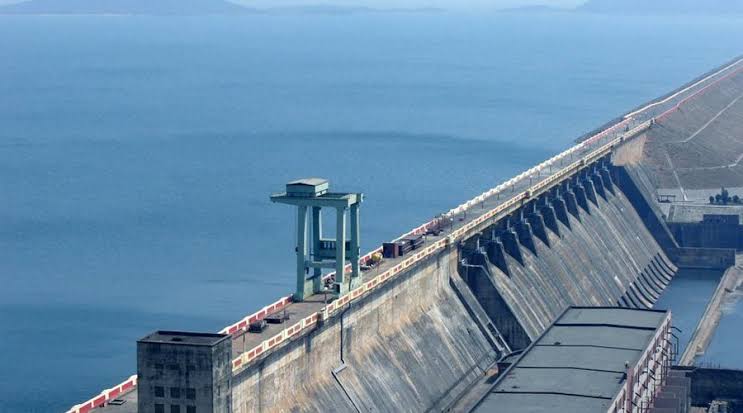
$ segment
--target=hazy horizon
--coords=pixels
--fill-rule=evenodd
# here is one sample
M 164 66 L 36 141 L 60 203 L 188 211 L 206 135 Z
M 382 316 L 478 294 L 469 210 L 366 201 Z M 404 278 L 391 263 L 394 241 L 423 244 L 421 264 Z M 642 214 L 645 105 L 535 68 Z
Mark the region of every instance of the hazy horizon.
M 528 6 L 545 5 L 552 7 L 575 7 L 586 2 L 586 0 L 554 0 L 550 1 L 542 0 L 462 0 L 455 1 L 451 0 L 361 0 L 352 2 L 340 0 L 227 0 L 227 1 L 248 7 L 263 8 L 302 6 L 331 6 L 354 7 L 387 8 L 437 8 L 451 10 L 463 10 L 474 9 L 478 10 L 489 9 L 499 9 Z M 33 0 L 0 0 L 0 6 L 24 2 Z
M 548 5 L 552 7 L 575 7 L 586 2 L 586 0 L 555 0 L 551 1 L 539 0 L 530 1 L 526 0 L 460 0 L 456 1 L 448 0 L 363 0 L 352 2 L 340 0 L 229 0 L 235 3 L 250 7 L 262 8 L 296 6 L 323 5 L 353 7 L 390 8 L 435 8 L 455 10 L 480 9 L 497 9 L 541 5 Z

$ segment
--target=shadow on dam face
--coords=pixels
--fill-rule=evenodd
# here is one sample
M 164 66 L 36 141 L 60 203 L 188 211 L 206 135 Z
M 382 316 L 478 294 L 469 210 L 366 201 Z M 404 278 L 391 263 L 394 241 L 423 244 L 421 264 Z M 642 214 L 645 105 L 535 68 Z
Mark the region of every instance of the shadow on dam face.
M 343 310 L 342 316 L 330 318 L 311 332 L 298 338 L 234 375 L 233 381 L 233 406 L 236 412 L 441 411 L 449 407 L 491 368 L 504 353 L 524 348 L 541 333 L 569 305 L 651 307 L 677 270 L 646 227 L 622 189 L 614 183 L 608 169 L 601 167 L 542 197 L 460 245 L 451 245 Z
M 233 408 L 239 412 L 369 412 L 441 410 L 463 392 L 497 360 L 498 354 L 475 324 L 449 284 L 449 279 L 457 276 L 458 249 L 451 246 L 345 309 L 341 316 L 329 319 L 309 334 L 299 338 L 233 377 Z
M 460 273 L 500 333 L 513 350 L 524 348 L 548 327 L 567 306 L 619 306 L 637 308 L 651 308 L 671 279 L 677 269 L 645 225 L 621 187 L 614 184 L 615 169 L 611 172 L 599 170 L 564 186 L 559 191 L 545 195 L 536 202 L 543 207 L 518 212 L 510 223 L 497 225 L 484 231 L 480 237 L 463 249 L 464 263 Z M 571 211 L 561 219 L 553 219 L 552 212 L 565 209 Z

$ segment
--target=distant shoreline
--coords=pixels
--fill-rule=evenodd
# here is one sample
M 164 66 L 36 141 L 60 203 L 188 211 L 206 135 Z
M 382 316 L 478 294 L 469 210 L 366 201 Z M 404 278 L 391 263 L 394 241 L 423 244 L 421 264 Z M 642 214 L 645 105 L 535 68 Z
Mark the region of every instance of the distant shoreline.
M 263 9 L 246 7 L 242 10 L 219 12 L 196 12 L 192 13 L 168 12 L 131 12 L 127 13 L 111 12 L 43 12 L 21 11 L 6 11 L 2 9 L 8 6 L 0 6 L 0 16 L 55 17 L 90 17 L 94 16 L 111 17 L 188 17 L 211 16 L 239 17 L 244 16 L 291 16 L 312 15 L 339 16 L 373 14 L 413 14 L 456 13 L 460 10 L 450 10 L 441 8 L 383 9 L 356 7 L 288 7 L 267 8 Z M 552 14 L 565 14 L 588 15 L 622 17 L 662 17 L 687 16 L 729 18 L 736 19 L 743 17 L 743 11 L 734 11 L 726 13 L 716 12 L 695 12 L 685 11 L 671 12 L 609 11 L 589 10 L 581 8 L 561 8 L 546 6 L 523 7 L 487 10 L 486 14 L 514 14 L 529 15 Z
M 111 17 L 138 16 L 169 17 L 223 16 L 235 17 L 240 16 L 262 15 L 266 16 L 305 15 L 340 15 L 363 14 L 408 14 L 441 13 L 447 10 L 439 8 L 398 8 L 382 9 L 362 7 L 344 7 L 318 6 L 296 7 L 256 8 L 244 7 L 240 9 L 231 11 L 181 12 L 130 12 L 126 13 L 112 12 L 98 12 L 94 11 L 86 12 L 75 11 L 65 12 L 38 12 L 22 10 L 3 10 L 6 6 L 0 6 L 0 16 L 78 16 L 107 16 Z

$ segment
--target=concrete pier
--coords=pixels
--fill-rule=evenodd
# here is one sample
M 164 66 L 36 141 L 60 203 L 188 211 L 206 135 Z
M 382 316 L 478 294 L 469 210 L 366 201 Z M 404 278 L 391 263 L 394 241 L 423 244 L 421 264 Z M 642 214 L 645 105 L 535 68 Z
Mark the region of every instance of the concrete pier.
M 543 242 L 546 246 L 550 247 L 550 242 L 549 238 L 546 233 L 547 229 L 543 218 L 541 214 L 537 213 L 530 213 L 526 218 L 532 230 L 533 235 Z
M 588 199 L 585 187 L 581 184 L 576 184 L 571 188 L 575 198 L 577 205 L 581 207 L 585 212 L 589 214 L 591 213 L 591 209 L 588 203 Z
M 526 220 L 522 219 L 517 222 L 515 228 L 519 242 L 528 250 L 532 252 L 535 255 L 537 255 L 537 250 L 534 239 L 534 235 L 532 231 L 531 225 Z
M 556 214 L 555 209 L 552 205 L 546 205 L 541 207 L 539 213 L 541 216 L 545 227 L 550 229 L 556 236 L 560 237 L 560 226 L 559 226 Z M 546 234 L 544 235 L 549 239 Z
M 494 265 L 506 275 L 510 277 L 510 271 L 508 267 L 508 263 L 506 259 L 504 246 L 500 239 L 494 239 L 496 240 L 489 241 L 486 245 L 486 252 L 488 257 L 491 264 Z
M 518 262 L 511 253 L 498 255 L 496 249 L 490 247 L 488 256 L 496 259 L 497 265 L 490 258 L 488 271 L 491 283 L 481 280 L 476 297 L 483 302 L 483 307 L 500 331 L 509 331 L 522 341 L 509 343 L 513 349 L 527 341 L 514 332 L 513 323 L 518 323 L 530 341 L 539 335 L 563 309 L 570 305 L 620 305 L 635 308 L 650 308 L 675 273 L 676 269 L 622 192 L 617 190 L 617 194 L 606 199 L 598 196 L 590 214 L 580 214 L 580 221 L 572 214 L 565 214 L 568 225 L 557 219 L 557 211 L 567 203 L 558 198 L 552 199 L 551 206 L 542 209 L 549 217 L 554 210 L 555 219 L 535 221 L 545 224 L 539 237 L 534 227 L 528 223 L 517 224 L 518 240 L 530 253 L 521 252 Z M 506 307 L 516 320 L 507 320 L 503 313 Z M 575 199 L 573 192 L 567 191 L 565 199 Z M 548 220 L 557 230 L 546 231 Z M 549 242 L 533 242 L 544 235 Z M 512 248 L 520 244 L 512 242 Z M 501 268 L 509 269 L 506 274 Z
M 608 192 L 609 192 L 614 195 L 615 195 L 614 183 L 613 183 L 610 172 L 606 166 L 605 166 L 601 168 L 599 172 L 602 178 L 603 183 Z
M 502 242 L 505 250 L 518 264 L 523 265 L 523 257 L 517 235 L 515 231 L 509 229 L 502 232 L 499 237 L 501 242 Z
M 596 206 L 598 206 L 597 194 L 593 182 L 590 178 L 586 178 L 582 180 L 581 185 L 584 188 L 587 199 L 592 202 Z
M 572 186 L 564 191 L 562 195 L 565 202 L 566 208 L 569 213 L 575 218 L 580 221 L 580 213 L 578 205 L 577 197 Z
M 594 170 L 591 174 L 589 178 L 593 184 L 594 187 L 597 194 L 602 197 L 605 201 L 608 200 L 606 190 L 603 182 L 603 178 L 601 176 L 598 172 Z
M 553 207 L 556 216 L 559 220 L 567 229 L 571 228 L 570 220 L 568 216 L 568 209 L 567 204 L 564 198 L 560 196 L 556 196 L 550 200 Z

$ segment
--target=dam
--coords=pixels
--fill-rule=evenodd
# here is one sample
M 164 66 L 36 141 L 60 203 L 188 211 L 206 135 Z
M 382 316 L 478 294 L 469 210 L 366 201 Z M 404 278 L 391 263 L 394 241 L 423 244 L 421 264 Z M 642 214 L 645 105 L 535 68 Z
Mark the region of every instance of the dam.
M 258 412 L 310 412 L 469 411 L 501 381 L 503 363 L 532 348 L 568 308 L 596 307 L 644 311 L 650 310 L 681 267 L 726 268 L 735 263 L 735 251 L 728 248 L 710 248 L 680 244 L 666 222 L 668 212 L 660 194 L 689 200 L 691 191 L 720 184 L 735 187 L 739 159 L 718 158 L 732 171 L 717 171 L 715 162 L 705 166 L 713 177 L 700 184 L 696 174 L 684 174 L 701 154 L 708 154 L 719 138 L 704 143 L 705 128 L 735 110 L 743 83 L 743 60 L 735 60 L 600 128 L 569 149 L 402 235 L 395 242 L 415 238 L 416 246 L 403 254 L 386 254 L 383 246 L 356 259 L 353 249 L 345 257 L 345 241 L 334 246 L 340 265 L 335 272 L 314 272 L 311 278 L 298 280 L 298 290 L 224 328 L 218 334 L 199 336 L 162 332 L 140 342 L 141 346 L 166 344 L 165 336 L 220 346 L 214 358 L 229 367 L 213 370 L 230 392 L 211 398 L 211 411 Z M 136 375 L 71 408 L 69 412 L 150 411 L 137 394 L 165 398 L 162 388 L 142 388 L 150 376 L 141 369 Z M 627 405 L 651 405 L 660 393 L 632 393 Z M 191 400 L 190 387 L 170 393 L 170 398 Z M 699 124 L 691 137 L 678 138 L 677 130 L 688 131 L 688 123 Z M 660 157 L 655 146 L 665 138 L 672 149 Z M 329 294 L 320 289 L 327 280 L 339 286 Z M 725 148 L 739 149 L 740 139 L 729 139 Z M 691 148 L 672 146 L 685 139 L 696 144 Z M 666 344 L 670 338 L 666 320 L 662 338 Z

